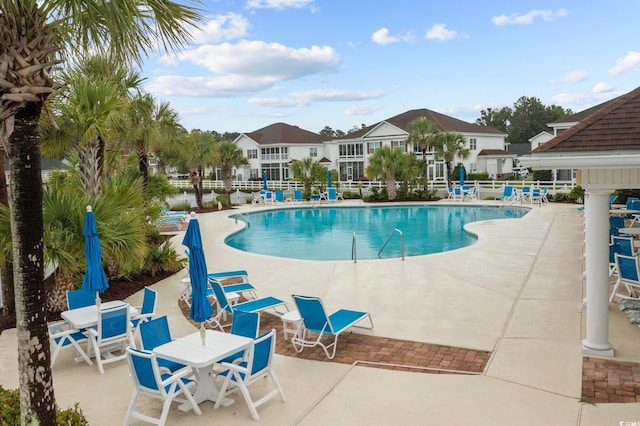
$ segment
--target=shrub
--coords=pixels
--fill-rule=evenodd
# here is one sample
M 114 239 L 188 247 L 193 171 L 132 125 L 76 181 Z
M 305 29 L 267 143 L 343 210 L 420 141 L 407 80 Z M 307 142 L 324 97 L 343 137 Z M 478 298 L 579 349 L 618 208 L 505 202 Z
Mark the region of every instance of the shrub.
M 20 424 L 20 397 L 18 389 L 11 390 L 5 389 L 0 385 L 0 425 L 16 425 Z M 56 422 L 58 426 L 89 426 L 89 423 L 77 402 L 73 408 L 69 408 L 65 410 L 61 410 L 56 406 Z

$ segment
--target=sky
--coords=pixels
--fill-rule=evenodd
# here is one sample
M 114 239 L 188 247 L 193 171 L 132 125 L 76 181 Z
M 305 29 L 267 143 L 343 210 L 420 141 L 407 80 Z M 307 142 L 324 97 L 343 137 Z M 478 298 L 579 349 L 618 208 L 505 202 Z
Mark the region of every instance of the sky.
M 511 106 L 522 96 L 538 98 L 544 105 L 557 105 L 578 112 L 640 87 L 640 2 L 634 0 L 580 1 L 367 0 L 202 0 L 199 6 L 207 19 L 193 33 L 194 41 L 178 54 L 161 53 L 147 58 L 142 71 L 147 79 L 145 89 L 178 112 L 181 124 L 188 130 L 196 129 L 248 133 L 281 121 L 317 133 L 326 127 L 347 132 L 355 127 L 370 125 L 410 110 L 425 108 L 473 123 L 484 109 Z

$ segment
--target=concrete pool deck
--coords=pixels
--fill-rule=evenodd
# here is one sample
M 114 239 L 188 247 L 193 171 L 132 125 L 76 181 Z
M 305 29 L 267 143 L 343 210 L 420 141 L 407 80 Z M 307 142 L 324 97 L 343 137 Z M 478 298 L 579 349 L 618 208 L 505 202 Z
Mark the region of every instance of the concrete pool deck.
M 434 255 L 377 261 L 330 261 L 316 262 L 276 258 L 237 251 L 224 245 L 224 237 L 242 226 L 223 213 L 199 214 L 209 270 L 247 269 L 260 295 L 272 295 L 291 302 L 291 293 L 319 295 L 330 310 L 341 307 L 369 311 L 375 323 L 374 335 L 467 348 L 493 352 L 482 375 L 422 374 L 308 360 L 276 355 L 274 366 L 288 399 L 285 404 L 275 398 L 258 409 L 263 425 L 375 424 L 401 423 L 405 424 L 552 425 L 618 425 L 622 422 L 640 422 L 640 403 L 584 404 L 580 402 L 582 381 L 583 296 L 582 217 L 575 205 L 548 204 L 533 207 L 531 213 L 521 219 L 494 220 L 468 225 L 480 238 L 474 246 Z M 93 426 L 122 422 L 132 390 L 126 363 L 109 364 L 102 376 L 94 366 L 73 363 L 71 350 L 61 355 L 53 370 L 56 398 L 62 408 L 78 402 Z M 203 416 L 171 410 L 167 424 L 205 425 L 214 422 L 231 426 L 253 422 L 241 397 L 234 405 L 214 411 L 212 403 L 202 403 Z M 610 309 L 610 339 L 616 352 L 613 360 L 640 362 L 640 328 L 631 325 L 612 303 Z M 158 313 L 168 315 L 174 338 L 195 331 L 178 307 L 177 296 L 182 288 L 182 272 L 153 286 L 159 293 Z M 0 385 L 10 388 L 18 386 L 15 330 L 7 330 L 0 335 Z M 245 205 L 232 213 L 265 208 Z M 149 401 L 150 411 L 158 413 L 159 403 Z M 131 296 L 132 305 L 141 302 L 142 294 Z M 180 247 L 183 232 L 172 239 Z

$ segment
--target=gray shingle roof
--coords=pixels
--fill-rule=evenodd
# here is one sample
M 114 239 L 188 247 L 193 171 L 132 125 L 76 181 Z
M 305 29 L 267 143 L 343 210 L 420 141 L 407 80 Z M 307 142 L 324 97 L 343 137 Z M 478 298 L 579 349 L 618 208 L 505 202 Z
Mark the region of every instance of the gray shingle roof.
M 605 103 L 600 108 L 583 118 L 579 123 L 532 151 L 532 153 L 588 152 L 599 151 L 640 151 L 640 87 L 628 93 Z

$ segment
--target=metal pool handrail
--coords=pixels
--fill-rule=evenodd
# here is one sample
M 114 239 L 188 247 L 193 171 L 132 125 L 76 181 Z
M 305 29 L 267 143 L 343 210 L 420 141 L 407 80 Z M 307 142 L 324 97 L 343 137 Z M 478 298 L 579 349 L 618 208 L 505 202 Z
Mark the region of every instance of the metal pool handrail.
M 391 233 L 382 247 L 378 253 L 378 257 L 380 257 L 380 255 L 391 239 L 396 232 L 400 235 L 401 244 L 401 248 L 402 260 L 404 260 L 404 239 L 403 234 L 399 229 L 395 228 Z
M 352 258 L 355 264 L 356 262 L 357 264 L 356 247 L 356 236 L 355 232 L 353 232 L 352 243 Z
M 244 220 L 247 225 L 247 227 L 250 227 L 250 222 L 243 214 L 239 213 L 234 216 L 236 225 L 238 222 L 238 217 L 240 217 Z

